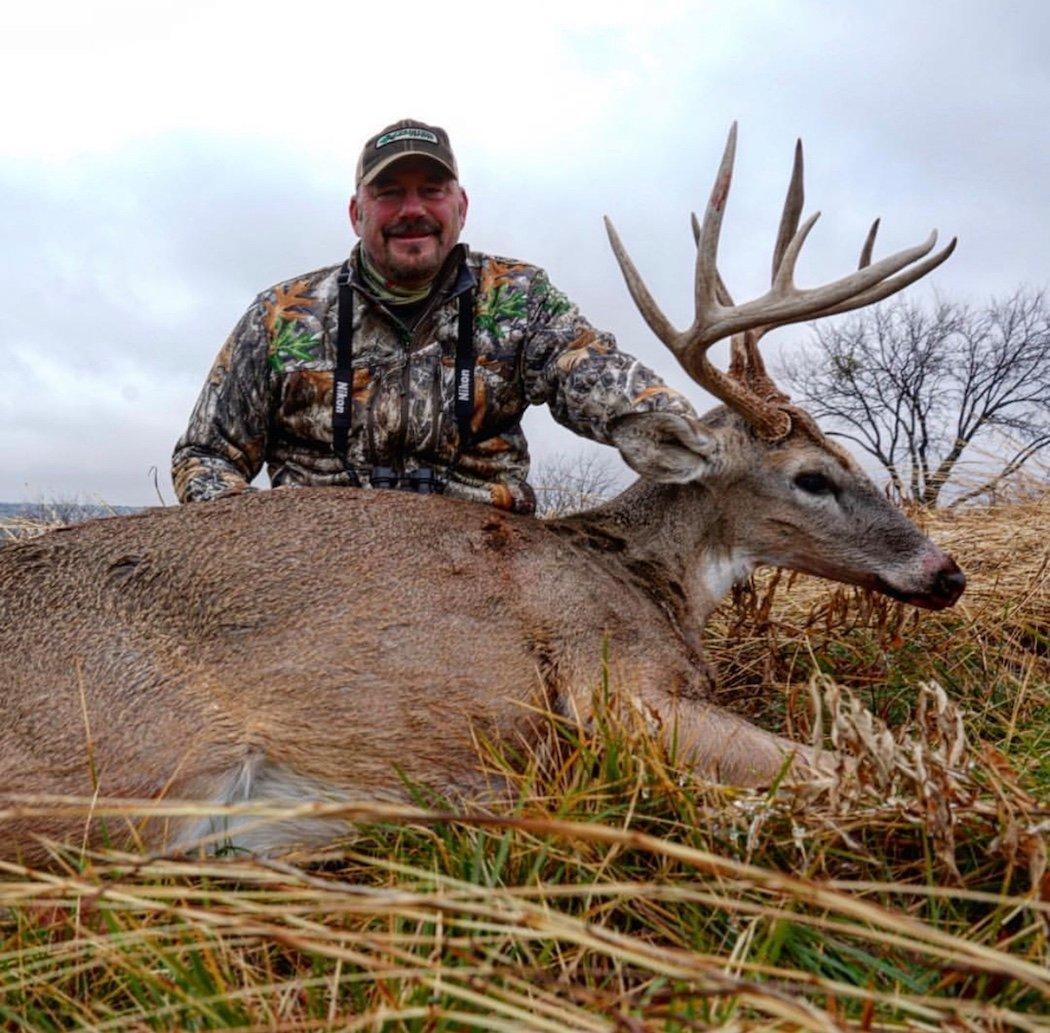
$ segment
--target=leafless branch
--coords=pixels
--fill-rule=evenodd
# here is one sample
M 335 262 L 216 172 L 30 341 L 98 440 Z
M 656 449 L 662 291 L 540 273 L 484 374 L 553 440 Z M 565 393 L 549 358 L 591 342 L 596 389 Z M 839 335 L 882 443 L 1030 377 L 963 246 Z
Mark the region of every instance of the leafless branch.
M 1042 292 L 1023 290 L 979 309 L 940 300 L 931 307 L 903 302 L 874 308 L 844 324 L 813 326 L 814 340 L 783 364 L 783 374 L 813 415 L 872 455 L 889 475 L 895 491 L 911 502 L 933 507 L 956 492 L 952 477 L 964 453 L 977 441 L 989 441 L 1007 434 L 1020 450 L 999 455 L 997 468 L 988 467 L 985 483 L 989 492 L 1047 445 L 1050 428 L 1050 309 Z M 954 498 L 953 505 L 980 496 L 981 488 Z
M 562 454 L 540 464 L 531 479 L 537 496 L 537 514 L 542 517 L 553 517 L 592 508 L 611 498 L 619 488 L 617 473 L 604 456 L 592 452 L 582 453 Z

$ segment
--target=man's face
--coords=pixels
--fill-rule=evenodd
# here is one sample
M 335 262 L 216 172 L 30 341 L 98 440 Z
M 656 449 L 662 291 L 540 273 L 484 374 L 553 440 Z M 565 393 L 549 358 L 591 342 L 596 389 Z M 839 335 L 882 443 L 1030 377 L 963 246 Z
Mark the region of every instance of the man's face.
M 433 278 L 458 240 L 467 212 L 468 200 L 464 191 L 442 166 L 425 158 L 408 157 L 393 164 L 371 183 L 360 188 L 349 203 L 351 223 L 375 267 L 388 280 L 406 287 L 422 286 Z

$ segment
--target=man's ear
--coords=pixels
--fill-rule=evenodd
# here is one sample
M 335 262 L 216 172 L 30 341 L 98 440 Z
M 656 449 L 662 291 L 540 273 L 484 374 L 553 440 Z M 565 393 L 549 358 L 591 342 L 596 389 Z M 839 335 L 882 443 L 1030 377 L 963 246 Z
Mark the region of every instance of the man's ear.
M 359 222 L 360 218 L 360 213 L 356 192 L 350 199 L 348 208 L 351 225 L 355 233 L 360 236 Z
M 666 483 L 684 483 L 703 479 L 718 473 L 726 465 L 722 441 L 698 421 L 671 412 L 628 413 L 615 420 L 609 428 L 610 437 L 628 465 L 645 478 Z
M 467 213 L 469 206 L 469 199 L 465 190 L 459 185 L 460 203 L 460 230 L 464 227 L 466 221 Z

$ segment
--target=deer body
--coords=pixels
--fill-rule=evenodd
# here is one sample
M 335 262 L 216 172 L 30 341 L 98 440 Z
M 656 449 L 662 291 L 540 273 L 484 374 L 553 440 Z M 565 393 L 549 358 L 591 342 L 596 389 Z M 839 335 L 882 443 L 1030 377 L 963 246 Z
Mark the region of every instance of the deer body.
M 690 702 L 701 720 L 706 673 L 654 598 L 616 568 L 544 523 L 446 499 L 347 489 L 304 489 L 222 500 L 210 505 L 97 521 L 0 550 L 0 642 L 4 719 L 0 726 L 0 793 L 90 796 L 96 786 L 105 797 L 168 797 L 228 801 L 264 796 L 351 799 L 400 797 L 405 777 L 460 795 L 482 787 L 474 735 L 533 742 L 536 705 L 585 714 L 602 671 L 603 642 L 607 642 L 616 684 L 667 708 L 677 696 Z M 729 778 L 760 780 L 767 772 L 729 750 L 720 762 Z M 754 733 L 776 757 L 775 738 L 712 709 L 711 720 Z M 5 848 L 18 842 L 4 825 Z
M 93 522 L 0 549 L 0 804 L 24 794 L 195 799 L 220 802 L 259 799 L 403 799 L 406 779 L 455 795 L 486 794 L 500 787 L 478 769 L 478 737 L 539 745 L 539 706 L 586 719 L 608 655 L 611 683 L 631 696 L 686 759 L 711 778 L 744 785 L 769 783 L 792 752 L 801 770 L 814 763 L 809 752 L 707 702 L 709 675 L 700 653 L 702 625 L 727 591 L 759 564 L 778 565 L 881 591 L 917 605 L 940 608 L 956 601 L 966 581 L 953 562 L 888 502 L 850 458 L 771 385 L 758 356 L 757 341 L 771 326 L 843 311 L 885 297 L 943 261 L 952 247 L 925 259 L 934 240 L 871 265 L 871 234 L 856 273 L 825 287 L 801 292 L 790 283 L 794 263 L 812 219 L 800 228 L 801 153 L 796 163 L 774 258 L 772 290 L 762 299 L 734 307 L 713 265 L 735 141 L 734 130 L 698 238 L 697 319 L 680 334 L 658 310 L 610 226 L 614 250 L 644 317 L 696 380 L 726 404 L 700 420 L 659 412 L 623 416 L 609 425 L 614 445 L 643 478 L 617 498 L 593 511 L 547 523 L 445 498 L 353 489 L 289 489 Z M 260 851 L 329 837 L 331 825 L 307 823 L 226 829 L 235 844 Z M 0 857 L 31 850 L 31 832 L 66 839 L 83 834 L 81 819 L 34 821 L 10 817 L 0 824 Z M 212 829 L 208 822 L 187 819 L 146 833 L 154 845 L 185 846 Z M 711 368 L 705 349 L 734 333 L 730 374 Z

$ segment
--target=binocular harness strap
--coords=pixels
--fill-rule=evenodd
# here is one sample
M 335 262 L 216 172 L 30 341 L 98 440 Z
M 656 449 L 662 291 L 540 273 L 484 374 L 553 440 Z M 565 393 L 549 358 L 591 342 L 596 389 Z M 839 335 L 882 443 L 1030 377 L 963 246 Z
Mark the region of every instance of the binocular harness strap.
M 455 373 L 455 414 L 458 432 L 456 455 L 457 460 L 471 438 L 471 425 L 474 407 L 474 378 L 475 372 L 473 342 L 474 302 L 474 290 L 471 289 L 460 295 L 458 310 L 458 328 Z
M 333 389 L 333 450 L 343 463 L 349 473 L 352 486 L 360 486 L 360 481 L 348 458 L 349 433 L 351 428 L 353 371 L 352 366 L 353 311 L 353 290 L 350 284 L 350 260 L 343 264 L 338 277 L 338 303 L 336 338 L 336 358 Z M 455 373 L 455 415 L 458 433 L 455 463 L 470 438 L 474 404 L 474 351 L 473 346 L 474 292 L 471 288 L 459 296 Z
M 334 373 L 333 398 L 333 447 L 336 454 L 346 462 L 352 409 L 352 379 L 353 293 L 349 283 L 350 273 L 349 262 L 345 262 L 338 276 L 338 315 L 336 337 L 336 363 Z

